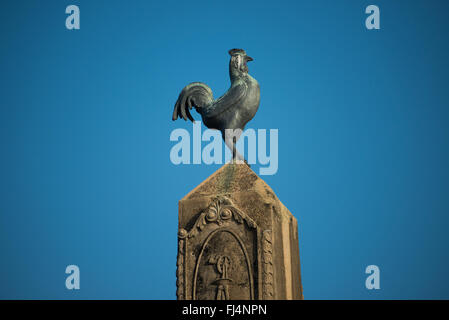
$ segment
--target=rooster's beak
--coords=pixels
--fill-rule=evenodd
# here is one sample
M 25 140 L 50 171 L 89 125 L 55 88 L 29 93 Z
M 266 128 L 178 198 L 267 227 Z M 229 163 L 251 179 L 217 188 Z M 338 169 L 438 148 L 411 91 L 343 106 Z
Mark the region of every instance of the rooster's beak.
M 248 56 L 246 56 L 246 60 L 249 61 L 253 61 L 254 59 Z

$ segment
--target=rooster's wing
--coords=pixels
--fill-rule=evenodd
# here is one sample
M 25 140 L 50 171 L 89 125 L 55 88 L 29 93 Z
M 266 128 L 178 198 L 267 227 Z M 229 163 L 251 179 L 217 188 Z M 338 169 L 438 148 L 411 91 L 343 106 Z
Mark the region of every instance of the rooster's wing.
M 201 111 L 203 117 L 209 118 L 214 118 L 218 116 L 222 113 L 230 108 L 232 108 L 240 106 L 246 96 L 248 89 L 248 85 L 243 81 L 236 81 L 231 87 L 225 94 L 218 99 L 214 101 L 208 106 Z

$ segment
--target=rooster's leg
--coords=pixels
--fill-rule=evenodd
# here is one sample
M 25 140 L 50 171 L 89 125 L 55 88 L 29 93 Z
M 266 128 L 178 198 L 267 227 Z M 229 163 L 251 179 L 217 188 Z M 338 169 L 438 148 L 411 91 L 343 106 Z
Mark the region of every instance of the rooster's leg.
M 224 137 L 225 143 L 232 153 L 232 162 L 235 163 L 240 164 L 247 163 L 247 162 L 241 154 L 237 151 L 236 147 L 236 143 L 240 136 L 242 132 L 239 128 L 235 130 L 225 130 Z

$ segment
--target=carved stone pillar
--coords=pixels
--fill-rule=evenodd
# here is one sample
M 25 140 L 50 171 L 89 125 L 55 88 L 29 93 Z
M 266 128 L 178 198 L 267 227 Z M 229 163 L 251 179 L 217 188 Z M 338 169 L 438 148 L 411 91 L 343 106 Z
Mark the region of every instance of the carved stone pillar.
M 252 171 L 247 165 L 230 163 L 223 166 L 182 199 L 179 203 L 179 218 L 177 276 L 177 297 L 181 300 L 239 300 L 303 299 L 300 270 L 297 221 L 284 205 L 279 200 L 269 186 Z

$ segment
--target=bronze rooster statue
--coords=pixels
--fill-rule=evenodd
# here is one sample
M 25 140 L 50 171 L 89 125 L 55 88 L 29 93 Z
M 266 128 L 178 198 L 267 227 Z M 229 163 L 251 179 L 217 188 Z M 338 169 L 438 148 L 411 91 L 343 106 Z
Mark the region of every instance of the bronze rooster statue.
M 190 112 L 193 106 L 201 116 L 203 123 L 210 129 L 215 129 L 221 131 L 223 139 L 233 153 L 233 160 L 244 160 L 242 156 L 235 151 L 235 144 L 244 128 L 247 123 L 253 118 L 257 111 L 260 103 L 260 88 L 258 82 L 248 74 L 248 69 L 247 62 L 254 60 L 242 49 L 233 49 L 229 51 L 231 57 L 229 65 L 229 70 L 231 86 L 227 92 L 218 99 L 214 100 L 211 88 L 202 82 L 195 82 L 188 85 L 182 90 L 175 105 L 172 119 L 176 120 L 179 116 L 185 120 L 189 119 L 193 122 L 194 120 Z M 231 132 L 225 129 L 232 129 L 234 139 L 230 139 L 229 135 Z M 242 131 L 233 131 L 239 129 Z

